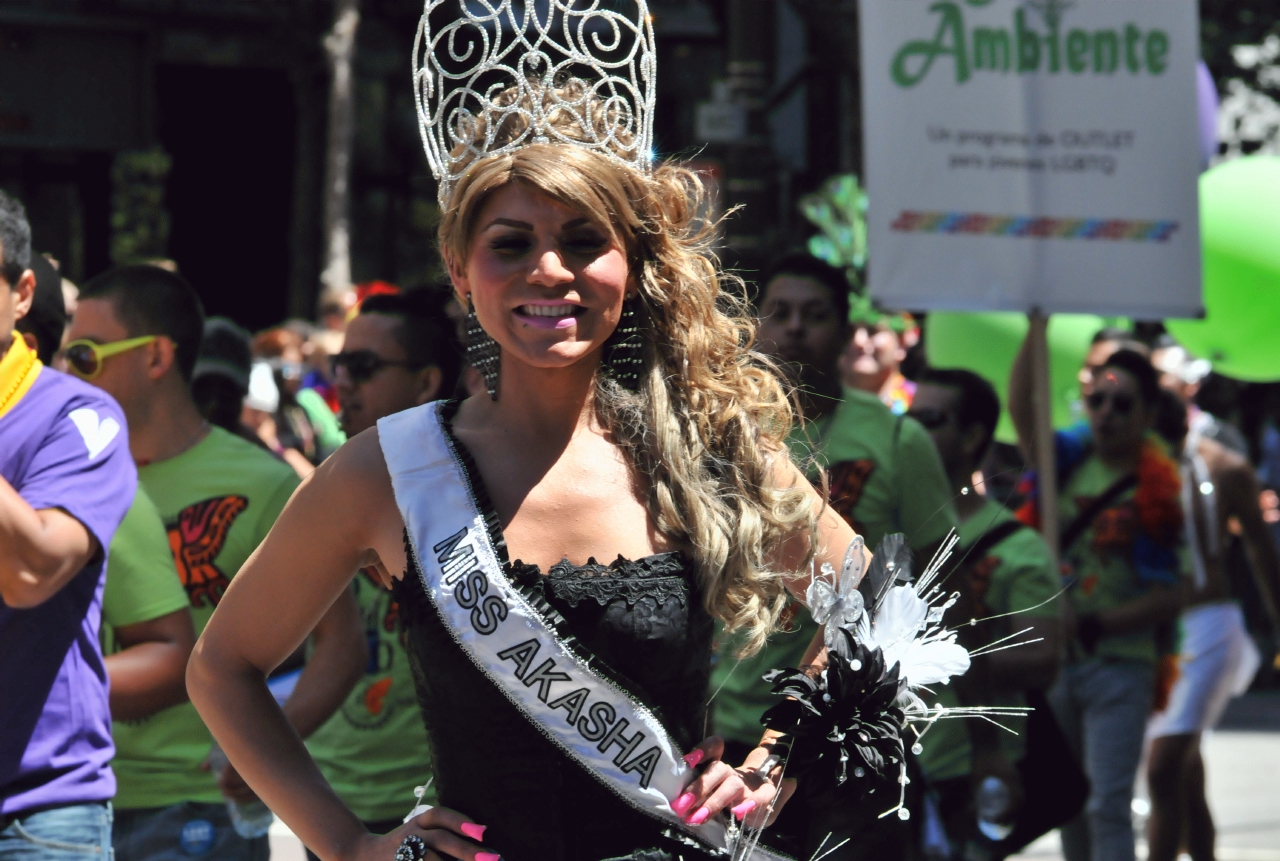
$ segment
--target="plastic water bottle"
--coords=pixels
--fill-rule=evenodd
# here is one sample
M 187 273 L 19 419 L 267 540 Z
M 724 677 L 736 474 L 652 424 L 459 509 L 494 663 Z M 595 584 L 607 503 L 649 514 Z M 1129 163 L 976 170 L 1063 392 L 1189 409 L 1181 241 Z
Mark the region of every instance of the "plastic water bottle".
M 251 839 L 266 836 L 274 820 L 274 816 L 270 809 L 260 800 L 249 802 L 239 802 L 227 797 L 225 803 L 233 826 L 237 834 L 246 839 Z M 226 755 L 215 742 L 210 753 L 210 765 L 216 775 L 228 765 L 229 761 Z
M 988 839 L 994 842 L 1001 841 L 1008 837 L 1013 830 L 1011 815 L 1012 795 L 1006 783 L 997 776 L 987 776 L 980 784 L 976 797 L 977 824 L 980 832 Z

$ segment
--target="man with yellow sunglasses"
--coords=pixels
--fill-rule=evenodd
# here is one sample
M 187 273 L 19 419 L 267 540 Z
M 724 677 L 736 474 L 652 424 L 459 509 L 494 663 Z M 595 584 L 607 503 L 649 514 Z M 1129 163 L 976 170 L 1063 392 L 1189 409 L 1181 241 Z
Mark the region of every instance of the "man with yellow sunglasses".
M 111 806 L 116 784 L 109 762 L 113 754 L 106 670 L 99 643 L 107 549 L 133 499 L 138 477 L 128 450 L 125 417 L 118 404 L 100 390 L 44 366 L 13 326 L 30 308 L 36 281 L 31 267 L 30 230 L 21 205 L 0 192 L 0 728 L 0 857 L 19 859 L 47 857 L 45 846 L 61 844 L 75 852 L 102 855 L 110 849 Z
M 89 339 L 78 339 L 67 344 L 61 352 L 68 371 L 86 381 L 95 380 L 101 373 L 106 359 L 152 343 L 157 340 L 157 336 L 150 335 L 140 337 L 130 338 L 106 344 L 98 344 Z
M 179 577 L 185 588 L 197 634 L 202 631 L 230 582 L 270 529 L 299 480 L 292 468 L 253 444 L 203 420 L 189 390 L 203 333 L 204 315 L 198 295 L 180 275 L 145 264 L 111 270 L 83 284 L 64 352 L 68 365 L 116 398 L 129 418 L 129 445 L 139 468 L 139 479 L 164 521 Z M 114 850 L 117 861 L 144 861 L 173 857 L 174 852 L 233 861 L 265 861 L 269 848 L 264 826 L 271 818 L 232 768 L 210 769 L 211 735 L 190 703 L 182 702 L 139 720 L 117 721 L 113 729 L 118 754 L 112 765 L 120 785 L 115 799 Z M 361 676 L 368 658 L 365 634 L 352 594 L 345 591 L 315 630 L 306 667 L 284 709 L 304 738 L 326 721 Z M 234 802 L 238 821 L 232 819 L 226 800 Z

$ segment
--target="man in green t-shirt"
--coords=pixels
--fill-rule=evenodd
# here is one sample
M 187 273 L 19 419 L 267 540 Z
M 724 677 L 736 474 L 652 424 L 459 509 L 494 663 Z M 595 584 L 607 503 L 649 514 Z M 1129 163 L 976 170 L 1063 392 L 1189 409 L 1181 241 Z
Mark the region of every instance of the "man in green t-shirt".
M 1150 430 L 1158 394 L 1158 378 L 1147 358 L 1123 348 L 1102 361 L 1092 373 L 1092 387 L 1085 400 L 1089 424 L 1056 434 L 1060 550 L 1070 609 L 1067 662 L 1048 698 L 1088 777 L 1091 786 L 1084 813 L 1061 830 L 1067 861 L 1134 861 L 1135 847 L 1130 807 L 1156 678 L 1156 627 L 1178 616 L 1184 560 L 1180 558 L 1182 527 L 1179 469 Z M 1029 352 L 1025 343 L 1010 378 L 1010 411 L 1024 455 L 1036 450 Z M 1032 320 L 1032 326 L 1045 326 L 1043 318 Z
M 109 680 L 109 705 L 113 718 L 123 720 L 139 719 L 186 700 L 185 669 L 195 638 L 190 608 L 175 569 L 163 524 L 145 490 L 139 485 L 129 509 L 113 536 L 108 551 L 107 576 L 103 597 L 101 640 Z M 61 278 L 46 259 L 32 256 L 36 282 L 32 310 L 15 325 L 45 366 L 54 366 L 67 322 Z
M 783 256 L 770 270 L 758 303 L 760 350 L 776 359 L 797 384 L 803 418 L 790 439 L 793 454 L 815 482 L 828 481 L 830 505 L 854 527 L 872 550 L 885 534 L 904 533 L 909 544 L 925 562 L 956 522 L 951 493 L 937 453 L 925 430 L 915 420 L 893 414 L 873 393 L 841 388 L 838 360 L 849 336 L 849 285 L 843 273 L 808 254 Z M 727 741 L 726 760 L 757 746 L 761 735 L 760 715 L 778 700 L 761 677 L 772 668 L 797 667 L 818 626 L 797 604 L 788 632 L 775 634 L 758 654 L 739 660 L 732 640 L 720 643 L 712 677 L 712 720 L 715 732 Z M 793 818 L 802 806 L 794 801 L 788 807 Z M 879 851 L 874 843 L 866 843 L 867 852 Z
M 962 595 L 945 620 L 960 632 L 962 643 L 972 652 L 1014 635 L 1023 645 L 973 658 L 970 670 L 949 685 L 935 687 L 936 701 L 944 706 L 1026 706 L 1024 690 L 1048 688 L 1058 675 L 1062 634 L 1059 578 L 1049 549 L 1039 534 L 1016 520 L 1008 509 L 974 490 L 973 477 L 990 446 L 1000 414 L 999 396 L 987 381 L 967 370 L 928 370 L 921 376 L 909 415 L 919 421 L 929 432 L 939 452 L 955 496 L 960 522 L 955 556 L 960 566 L 945 584 Z M 1011 805 L 998 825 L 1013 827 L 1023 792 L 1021 775 L 1015 766 L 1025 755 L 1025 720 L 1014 717 L 997 718 L 1011 733 L 983 720 L 939 720 L 926 732 L 918 762 L 938 800 L 952 858 L 1001 858 L 1008 854 L 997 841 L 977 829 L 975 798 L 977 788 L 990 777 L 1000 781 L 1010 793 Z M 961 627 L 971 619 L 1001 617 L 972 627 Z
M 139 468 L 139 482 L 151 498 L 165 526 L 169 547 L 199 634 L 241 565 L 265 536 L 299 480 L 291 468 L 249 443 L 202 420 L 188 387 L 202 335 L 203 314 L 198 297 L 182 277 L 153 266 L 129 266 L 107 272 L 84 285 L 68 338 L 84 342 L 69 359 L 69 369 L 109 392 L 121 405 L 128 421 L 130 450 Z M 243 804 L 256 799 L 230 767 L 215 775 L 208 764 L 213 739 L 192 705 L 185 701 L 140 720 L 115 723 L 117 792 L 113 843 L 118 861 L 140 861 L 179 854 L 236 859 L 265 859 L 270 851 L 265 834 L 246 839 L 235 832 L 223 793 Z M 359 675 L 365 659 L 365 646 L 353 600 L 344 595 L 317 625 L 315 650 L 284 710 L 298 732 L 305 738 L 333 713 Z M 100 346 L 122 345 L 102 356 Z
M 431 755 L 403 640 L 398 605 L 371 571 L 355 576 L 351 589 L 361 613 L 369 646 L 369 660 L 363 676 L 337 712 L 308 741 L 308 747 L 330 785 L 373 834 L 384 834 L 399 826 L 413 805 L 415 787 L 429 783 Z M 454 389 L 461 360 L 440 302 L 425 290 L 398 295 L 378 295 L 366 299 L 346 330 L 343 350 L 332 358 L 334 383 L 345 433 L 352 437 L 373 427 L 380 418 L 430 401 Z M 433 803 L 435 793 L 428 788 L 424 803 Z

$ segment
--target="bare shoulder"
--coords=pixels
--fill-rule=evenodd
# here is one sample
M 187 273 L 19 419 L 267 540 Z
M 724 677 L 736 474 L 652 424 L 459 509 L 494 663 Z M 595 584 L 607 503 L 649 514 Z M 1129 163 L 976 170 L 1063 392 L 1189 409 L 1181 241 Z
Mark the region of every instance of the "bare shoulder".
M 382 452 L 376 428 L 371 428 L 351 439 L 321 464 L 303 484 L 303 492 L 313 503 L 322 505 L 334 514 L 355 520 L 367 520 L 371 516 L 376 519 L 396 509 L 391 481 Z

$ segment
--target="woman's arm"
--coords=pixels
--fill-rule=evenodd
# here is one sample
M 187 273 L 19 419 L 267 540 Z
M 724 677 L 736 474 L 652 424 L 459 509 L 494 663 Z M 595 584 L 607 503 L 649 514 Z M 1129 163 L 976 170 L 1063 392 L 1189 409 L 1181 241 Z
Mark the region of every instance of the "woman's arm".
M 796 781 L 784 779 L 781 765 L 770 768 L 766 779 L 759 771 L 774 753 L 773 747 L 783 734 L 767 729 L 758 747 L 751 751 L 742 765 L 734 769 L 722 761 L 723 741 L 714 737 L 706 740 L 685 758 L 696 766 L 705 762 L 705 768 L 673 805 L 676 812 L 695 825 L 725 808 L 754 828 L 772 823 L 795 790 Z M 797 482 L 810 493 L 814 510 L 818 511 L 816 543 L 812 570 L 807 563 L 813 535 L 799 532 L 781 546 L 773 565 L 775 570 L 796 572 L 786 587 L 803 604 L 814 572 L 827 563 L 837 572 L 841 570 L 845 555 L 856 534 L 846 521 L 830 508 L 794 465 L 787 460 L 784 480 Z M 820 629 L 806 650 L 802 663 L 816 675 L 826 666 L 826 651 Z M 864 563 L 869 562 L 871 554 L 864 549 Z
M 371 563 L 396 572 L 404 571 L 401 524 L 375 430 L 358 437 L 329 459 L 298 488 L 268 536 L 236 575 L 192 653 L 187 678 L 190 697 L 230 760 L 256 794 L 324 861 L 369 858 L 390 859 L 404 833 L 418 833 L 432 849 L 469 861 L 475 861 L 479 847 L 457 835 L 464 818 L 440 808 L 383 838 L 372 836 L 332 791 L 266 687 L 265 675 L 295 650 L 345 590 L 355 570 Z

